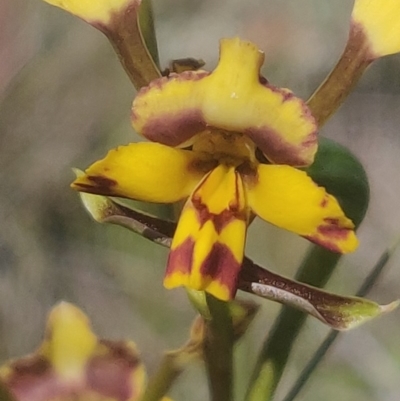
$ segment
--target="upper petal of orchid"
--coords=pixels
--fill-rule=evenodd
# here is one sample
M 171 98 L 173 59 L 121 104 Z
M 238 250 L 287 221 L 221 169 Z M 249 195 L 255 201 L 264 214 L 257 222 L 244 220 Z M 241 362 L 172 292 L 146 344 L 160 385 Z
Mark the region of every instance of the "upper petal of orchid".
M 210 74 L 203 72 L 188 72 L 153 81 L 149 86 L 141 90 L 133 103 L 132 114 L 132 122 L 135 129 L 149 140 L 172 146 L 177 146 L 183 144 L 198 133 L 210 128 L 242 133 L 248 135 L 272 162 L 282 164 L 299 165 L 309 165 L 313 160 L 317 147 L 315 121 L 304 102 L 285 89 L 280 89 L 260 83 L 260 69 L 265 55 L 252 43 L 233 38 L 221 40 L 220 58 L 217 68 Z
M 142 0 L 99 0 L 95 1 L 91 0 L 43 0 L 48 3 L 63 9 L 77 16 L 90 23 L 101 23 L 107 25 L 114 14 L 115 14 L 127 8 L 131 5 L 137 8 L 140 4 Z
M 317 186 L 306 173 L 289 166 L 259 165 L 257 177 L 249 177 L 245 180 L 249 206 L 255 213 L 265 220 L 277 226 L 298 234 L 335 252 L 347 253 L 355 250 L 358 244 L 354 231 L 354 224 L 344 214 L 336 199 L 327 193 L 324 188 Z
M 352 31 L 357 29 L 361 31 L 365 37 L 370 50 L 372 59 L 400 52 L 400 1 L 396 0 L 356 0 L 354 6 L 352 14 Z
M 80 191 L 104 195 L 123 197 L 143 201 L 165 203 L 174 202 L 186 198 L 209 170 L 213 167 L 213 163 L 195 152 L 172 148 L 156 143 L 133 143 L 110 151 L 104 159 L 96 162 L 85 171 L 85 175 L 80 176 L 72 183 L 72 187 Z
M 164 283 L 167 288 L 171 288 L 183 285 L 193 289 L 207 291 L 219 299 L 226 300 L 233 298 L 237 287 L 237 279 L 242 262 L 247 224 L 247 212 L 244 195 L 244 189 L 240 175 L 231 167 L 220 165 L 204 178 L 187 202 L 180 218 L 173 240 Z
M 78 401 L 89 400 L 134 401 L 138 400 L 143 390 L 145 382 L 145 371 L 133 342 L 111 341 L 98 339 L 91 330 L 89 320 L 83 312 L 73 305 L 64 302 L 55 307 L 50 314 L 45 339 L 40 348 L 34 353 L 26 357 L 6 363 L 0 369 L 0 378 L 6 387 L 17 401 L 45 401 L 74 399 Z

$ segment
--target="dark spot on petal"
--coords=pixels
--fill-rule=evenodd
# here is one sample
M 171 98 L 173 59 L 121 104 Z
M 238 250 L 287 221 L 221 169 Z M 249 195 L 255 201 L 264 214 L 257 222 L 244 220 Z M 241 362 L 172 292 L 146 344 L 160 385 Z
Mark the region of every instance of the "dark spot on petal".
M 202 264 L 200 269 L 201 275 L 211 277 L 213 281 L 217 281 L 229 289 L 230 298 L 234 298 L 237 288 L 237 283 L 239 272 L 242 264 L 236 260 L 231 251 L 226 245 L 217 242 L 212 248 L 209 254 Z
M 340 224 L 338 219 L 334 218 L 327 218 L 323 220 L 325 224 L 318 227 L 318 232 L 331 238 L 340 240 L 346 238 L 351 230 L 350 228 L 346 227 L 340 227 L 339 223 Z
M 337 245 L 337 241 L 342 241 L 346 239 L 352 230 L 352 228 L 348 227 L 341 227 L 338 218 L 324 218 L 324 224 L 320 225 L 317 230 L 320 235 L 312 236 L 308 236 L 304 237 L 312 242 L 322 246 L 327 249 L 333 252 L 341 253 L 341 248 Z
M 310 236 L 304 236 L 304 238 L 305 238 L 311 242 L 321 246 L 330 251 L 336 253 L 342 253 L 339 247 L 335 242 L 330 240 L 327 238 L 317 238 Z
M 246 212 L 239 209 L 237 204 L 235 203 L 230 204 L 227 209 L 223 210 L 220 214 L 211 213 L 206 205 L 201 202 L 198 198 L 194 197 L 192 199 L 193 206 L 195 207 L 201 227 L 208 221 L 212 221 L 216 232 L 220 234 L 225 227 L 230 223 L 235 220 L 240 220 L 247 221 L 247 216 Z
M 188 170 L 193 170 L 197 172 L 200 171 L 204 173 L 205 174 L 209 172 L 214 169 L 218 165 L 218 161 L 213 159 L 203 159 L 197 158 L 199 159 L 194 159 L 188 166 Z
M 188 238 L 180 245 L 176 248 L 171 250 L 169 254 L 166 272 L 166 276 L 175 272 L 180 272 L 189 276 L 190 272 L 190 268 L 193 262 L 193 252 L 195 244 L 194 240 L 192 238 Z
M 40 401 L 54 398 L 62 393 L 66 393 L 66 390 L 61 388 L 57 377 L 49 361 L 39 355 L 32 355 L 34 356 L 24 358 L 11 363 L 10 365 L 11 373 L 4 382 L 6 386 L 18 401 Z
M 111 179 L 103 176 L 87 176 L 87 180 L 91 183 L 83 183 L 75 182 L 72 184 L 74 188 L 84 192 L 101 195 L 114 195 L 113 187 L 117 186 L 117 181 Z
M 111 179 L 106 177 L 100 176 L 89 176 L 86 178 L 92 182 L 98 187 L 106 188 L 110 188 L 115 186 L 117 185 L 117 181 Z
M 192 109 L 190 110 L 184 110 L 177 112 L 174 114 L 161 114 L 156 117 L 149 118 L 142 130 L 141 134 L 151 141 L 160 143 L 169 146 L 178 146 L 187 141 L 200 132 L 205 131 L 206 125 L 201 110 L 197 109 Z
M 327 206 L 329 201 L 328 200 L 328 196 L 325 196 L 322 201 L 321 200 L 320 206 L 324 208 Z
M 220 234 L 223 229 L 231 222 L 235 220 L 240 220 L 247 221 L 247 215 L 246 210 L 240 208 L 238 204 L 239 192 L 238 185 L 242 185 L 238 183 L 239 176 L 237 172 L 235 175 L 235 195 L 233 201 L 232 199 L 227 208 L 218 214 L 210 212 L 206 204 L 204 204 L 198 191 L 205 183 L 205 179 L 197 188 L 191 198 L 191 201 L 197 213 L 197 215 L 200 225 L 200 229 L 207 221 L 212 221 L 216 232 Z
M 122 341 L 115 341 L 100 339 L 99 343 L 104 345 L 108 348 L 110 360 L 119 360 L 121 361 L 132 369 L 136 367 L 140 363 L 138 356 L 133 349 L 127 346 L 126 342 Z
M 51 368 L 49 361 L 42 357 L 37 356 L 31 358 L 23 359 L 15 362 L 15 363 L 11 365 L 15 375 L 22 377 L 25 376 L 31 376 L 33 377 L 42 375 Z
M 116 342 L 105 340 L 99 342 L 107 348 L 107 351 L 93 357 L 90 361 L 87 367 L 87 384 L 91 389 L 105 397 L 113 398 L 119 401 L 124 401 L 128 399 L 139 390 L 132 388 L 131 376 L 135 369 L 139 364 L 138 358 L 134 351 L 123 342 Z
M 304 157 L 304 152 L 309 148 L 317 147 L 317 139 L 316 132 L 310 133 L 308 137 L 304 140 L 302 144 L 298 146 L 293 145 L 285 141 L 280 133 L 275 131 L 268 127 L 253 127 L 245 130 L 245 134 L 249 136 L 260 149 L 266 157 L 269 160 L 275 164 L 286 164 L 292 166 L 302 166 L 310 164 L 310 160 Z

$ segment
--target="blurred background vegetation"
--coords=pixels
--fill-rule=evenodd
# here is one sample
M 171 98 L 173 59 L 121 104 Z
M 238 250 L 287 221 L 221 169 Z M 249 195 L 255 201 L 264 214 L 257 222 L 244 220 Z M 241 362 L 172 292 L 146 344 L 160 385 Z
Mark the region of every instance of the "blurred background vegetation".
M 138 139 L 129 125 L 130 108 L 135 92 L 105 37 L 87 24 L 38 0 L 1 0 L 0 8 L 0 360 L 23 355 L 39 345 L 48 309 L 61 299 L 74 302 L 88 313 L 97 332 L 102 336 L 112 338 L 135 338 L 151 372 L 155 369 L 163 349 L 178 347 L 185 339 L 194 314 L 182 290 L 166 291 L 161 285 L 167 251 L 119 227 L 103 226 L 91 221 L 81 206 L 78 195 L 69 188 L 73 166 L 83 168 L 104 155 L 109 148 Z M 218 38 L 236 35 L 254 41 L 266 54 L 264 73 L 273 84 L 290 88 L 299 96 L 307 98 L 334 65 L 345 44 L 352 2 L 345 0 L 328 1 L 314 0 L 154 0 L 154 4 L 161 63 L 165 67 L 169 60 L 190 56 L 206 60 L 206 69 L 212 69 L 218 60 Z M 352 294 L 380 255 L 400 234 L 400 132 L 400 55 L 376 61 L 344 105 L 320 133 L 347 146 L 363 161 L 371 182 L 371 205 L 359 232 L 361 246 L 355 253 L 344 258 L 328 285 L 329 289 L 342 294 Z M 400 311 L 395 312 L 342 336 L 298 400 L 398 401 L 400 393 L 400 344 L 397 336 L 400 329 Z M 292 278 L 308 245 L 307 241 L 260 222 L 251 226 L 247 247 L 247 255 L 269 268 Z M 300 338 L 278 392 L 278 400 L 296 377 L 307 359 L 328 329 L 310 318 Z M 280 308 L 278 304 L 260 300 L 263 308 L 246 339 L 240 346 L 238 363 L 249 368 L 255 359 L 261 339 L 265 336 Z M 201 366 L 195 366 L 186 372 L 172 393 L 176 400 L 206 400 L 207 388 Z M 390 262 L 389 270 L 369 296 L 377 302 L 386 303 L 400 296 L 400 252 L 396 252 Z M 238 381 L 242 386 L 248 377 L 242 373 Z

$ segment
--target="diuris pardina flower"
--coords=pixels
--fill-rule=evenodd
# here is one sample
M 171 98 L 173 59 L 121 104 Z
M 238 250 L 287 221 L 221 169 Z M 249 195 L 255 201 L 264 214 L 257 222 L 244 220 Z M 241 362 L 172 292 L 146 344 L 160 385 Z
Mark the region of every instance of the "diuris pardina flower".
M 134 343 L 126 341 L 112 341 L 100 339 L 92 332 L 88 318 L 81 310 L 69 303 L 63 302 L 53 308 L 49 316 L 45 338 L 38 350 L 31 355 L 11 361 L 0 367 L 0 379 L 15 401 L 52 401 L 56 400 L 97 401 L 135 401 L 139 399 L 144 389 L 146 377 L 144 368 Z M 169 401 L 165 397 L 162 401 Z
M 158 79 L 141 89 L 133 103 L 132 122 L 136 131 L 152 142 L 130 144 L 110 151 L 106 157 L 90 166 L 83 176 L 77 178 L 72 185 L 77 190 L 97 194 L 122 197 L 149 202 L 169 203 L 186 199 L 172 243 L 164 283 L 167 288 L 183 285 L 198 290 L 204 290 L 225 301 L 235 296 L 237 279 L 242 263 L 247 227 L 254 214 L 275 225 L 300 235 L 335 252 L 347 253 L 358 247 L 353 224 L 344 214 L 336 199 L 314 183 L 305 172 L 295 168 L 311 165 L 317 150 L 317 129 L 315 121 L 305 103 L 288 90 L 274 87 L 259 75 L 264 55 L 254 44 L 235 38 L 222 40 L 218 65 L 213 72 L 189 71 Z

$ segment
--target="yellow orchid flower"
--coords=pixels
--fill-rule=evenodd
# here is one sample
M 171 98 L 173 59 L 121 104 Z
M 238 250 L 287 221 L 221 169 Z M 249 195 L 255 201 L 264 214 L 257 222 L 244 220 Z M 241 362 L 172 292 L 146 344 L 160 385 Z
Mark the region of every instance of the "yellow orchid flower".
M 90 328 L 90 323 L 86 315 L 74 305 L 62 302 L 51 310 L 48 320 L 45 340 L 35 353 L 25 357 L 11 361 L 0 367 L 0 379 L 15 401 L 51 401 L 55 400 L 110 401 L 136 401 L 143 394 L 146 378 L 145 371 L 134 343 L 126 341 L 111 341 L 97 338 Z M 172 401 L 166 397 L 161 401 Z
M 317 126 L 306 104 L 288 90 L 272 87 L 259 73 L 265 55 L 252 43 L 234 38 L 221 40 L 220 62 L 212 73 L 204 71 L 188 71 L 155 80 L 148 86 L 141 89 L 133 103 L 132 112 L 133 128 L 152 142 L 130 144 L 110 151 L 104 159 L 95 163 L 72 183 L 74 189 L 95 194 L 124 197 L 148 202 L 171 203 L 187 198 L 173 239 L 164 283 L 167 288 L 183 285 L 194 289 L 207 291 L 223 301 L 235 296 L 238 276 L 242 263 L 247 227 L 253 214 L 277 226 L 298 234 L 333 251 L 345 253 L 354 250 L 358 244 L 354 231 L 354 225 L 344 214 L 335 198 L 319 187 L 302 171 L 295 168 L 312 164 L 317 148 Z

